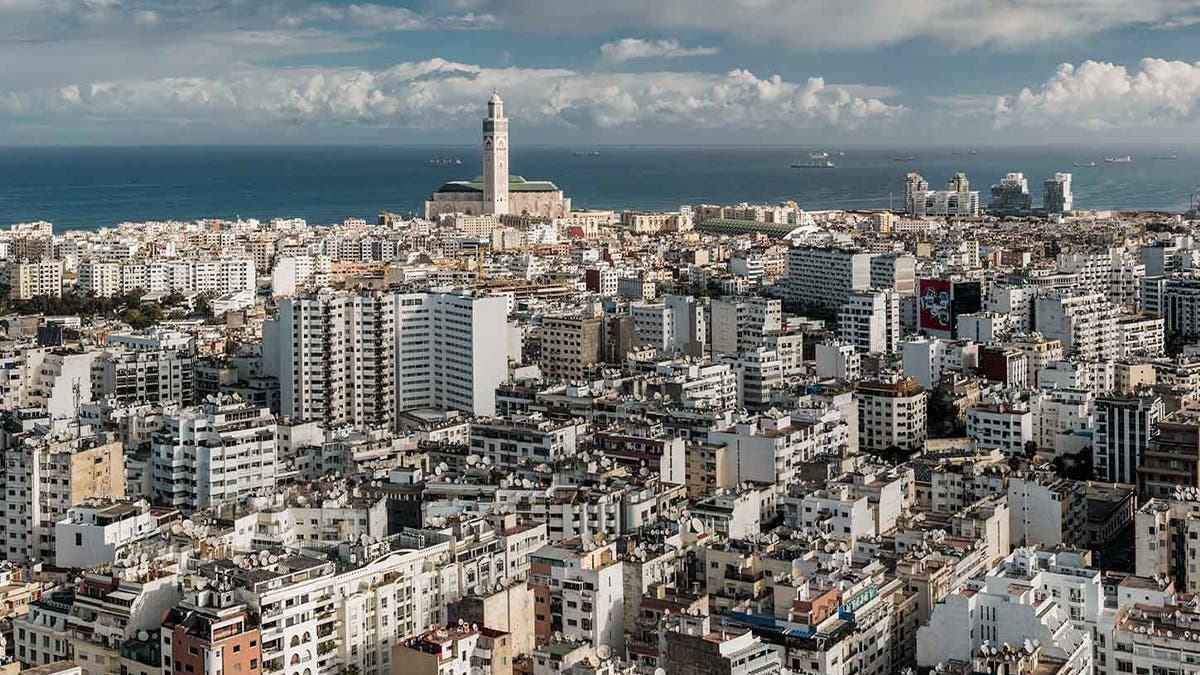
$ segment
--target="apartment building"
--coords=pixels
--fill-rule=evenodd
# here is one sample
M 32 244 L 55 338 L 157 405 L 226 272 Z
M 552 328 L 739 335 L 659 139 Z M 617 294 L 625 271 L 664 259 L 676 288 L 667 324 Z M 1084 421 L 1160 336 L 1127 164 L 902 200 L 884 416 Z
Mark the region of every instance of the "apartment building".
M 535 598 L 535 628 L 539 641 L 549 640 L 556 632 L 568 640 L 589 642 L 593 645 L 618 649 L 624 646 L 623 604 L 625 599 L 622 578 L 622 565 L 617 558 L 614 545 L 610 544 L 583 551 L 546 545 L 532 554 L 530 582 Z
M 861 381 L 856 384 L 855 391 L 858 403 L 859 440 L 860 448 L 867 451 L 881 451 L 894 447 L 908 452 L 923 449 L 926 438 L 926 410 L 928 393 L 922 389 L 914 379 L 897 379 L 889 381 Z
M 713 300 L 710 310 L 711 314 L 711 347 L 713 355 L 736 354 L 764 345 L 765 334 L 782 329 L 782 312 L 780 300 L 754 297 L 736 297 L 732 298 Z
M 1035 304 L 1035 329 L 1045 337 L 1059 340 L 1065 352 L 1083 361 L 1103 361 L 1118 358 L 1121 344 L 1117 327 L 1117 310 L 1102 294 L 1094 293 L 1063 291 L 1054 291 L 1037 297 Z
M 117 435 L 94 431 L 86 426 L 76 429 L 50 429 L 35 427 L 30 429 L 15 431 L 8 429 L 0 430 L 0 450 L 3 454 L 2 483 L 5 489 L 0 498 L 3 509 L 0 513 L 6 561 L 34 563 L 54 561 L 56 553 L 56 523 L 67 517 L 69 509 L 93 498 L 108 499 L 124 497 L 125 491 L 125 458 L 123 445 Z
M 869 289 L 851 292 L 845 304 L 840 308 L 837 320 L 837 334 L 840 341 L 852 345 L 862 353 L 871 354 L 889 354 L 897 352 L 900 336 L 899 298 L 895 291 L 888 289 Z
M 324 291 L 282 300 L 277 317 L 264 325 L 264 360 L 266 373 L 280 378 L 283 412 L 298 419 L 349 423 L 366 426 L 393 426 L 397 412 L 426 407 L 453 409 L 477 415 L 495 414 L 495 388 L 507 378 L 509 355 L 506 297 L 445 293 L 388 293 Z
M 8 286 L 9 298 L 16 300 L 27 300 L 41 296 L 58 297 L 62 295 L 63 275 L 63 261 L 45 259 L 36 261 L 16 260 L 0 263 L 0 283 Z
M 276 461 L 276 421 L 269 409 L 248 404 L 235 394 L 208 398 L 201 406 L 181 409 L 164 415 L 162 429 L 154 434 L 151 445 L 152 459 L 152 488 L 156 502 L 189 511 L 219 505 L 274 489 L 278 467 Z
M 1094 406 L 1095 428 L 1093 439 L 1093 468 L 1098 480 L 1107 482 L 1136 483 L 1144 462 L 1143 453 L 1158 435 L 1158 426 L 1164 415 L 1165 407 L 1161 397 L 1149 394 L 1116 397 L 1110 396 L 1096 398 Z

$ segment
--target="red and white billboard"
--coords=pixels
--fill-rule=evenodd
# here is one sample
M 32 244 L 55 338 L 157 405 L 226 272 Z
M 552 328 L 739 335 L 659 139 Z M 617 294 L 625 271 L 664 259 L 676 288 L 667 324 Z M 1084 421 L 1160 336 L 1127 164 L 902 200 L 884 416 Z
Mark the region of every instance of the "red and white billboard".
M 920 279 L 918 287 L 918 325 L 920 329 L 950 333 L 953 329 L 952 306 L 952 285 L 949 280 L 941 279 Z

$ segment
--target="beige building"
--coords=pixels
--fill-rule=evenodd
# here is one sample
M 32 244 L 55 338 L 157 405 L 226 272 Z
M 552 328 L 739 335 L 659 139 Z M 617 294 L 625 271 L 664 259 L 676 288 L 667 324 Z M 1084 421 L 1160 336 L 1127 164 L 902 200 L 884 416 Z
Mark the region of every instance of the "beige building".
M 489 673 L 493 675 L 511 675 L 513 658 L 510 636 L 506 633 L 470 624 L 464 624 L 453 627 L 436 628 L 413 638 L 399 642 L 393 647 L 390 672 L 396 675 L 468 675 L 474 672 Z
M 686 468 L 685 473 L 688 498 L 696 498 L 711 494 L 715 489 L 734 486 L 733 479 L 727 465 L 730 451 L 725 444 L 690 443 L 686 446 L 685 455 Z
M 917 451 L 923 449 L 926 438 L 927 415 L 926 410 L 928 394 L 917 384 L 916 380 L 910 378 L 893 382 L 861 382 L 856 385 L 856 394 L 859 404 L 859 448 L 870 451 L 881 451 L 891 447 L 897 447 L 905 451 Z
M 55 524 L 66 517 L 68 509 L 92 498 L 119 498 L 125 495 L 125 460 L 122 442 L 115 435 L 92 432 L 85 426 L 79 434 L 63 431 L 41 433 L 37 430 L 18 433 L 4 432 L 0 442 L 6 460 L 0 469 L 6 489 L 0 499 L 3 509 L 1 526 L 5 535 L 4 558 L 16 562 L 54 561 L 55 556 Z
M 448 619 L 451 625 L 459 621 L 507 633 L 512 654 L 531 654 L 536 646 L 534 602 L 533 590 L 526 581 L 520 581 L 494 591 L 478 595 L 470 594 L 449 607 Z
M 62 293 L 63 264 L 61 260 L 43 260 L 39 261 L 13 261 L 0 266 L 0 283 L 7 285 L 9 289 L 9 298 L 16 300 L 26 300 L 41 296 L 60 297 Z

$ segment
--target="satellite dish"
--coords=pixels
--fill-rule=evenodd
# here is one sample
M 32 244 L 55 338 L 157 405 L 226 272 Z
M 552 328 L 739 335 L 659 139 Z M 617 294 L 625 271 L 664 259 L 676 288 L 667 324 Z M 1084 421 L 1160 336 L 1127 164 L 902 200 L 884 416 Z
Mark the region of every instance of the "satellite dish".
M 607 645 L 602 644 L 597 648 L 596 653 L 598 658 L 602 660 L 607 660 L 611 657 L 612 653 L 611 648 Z

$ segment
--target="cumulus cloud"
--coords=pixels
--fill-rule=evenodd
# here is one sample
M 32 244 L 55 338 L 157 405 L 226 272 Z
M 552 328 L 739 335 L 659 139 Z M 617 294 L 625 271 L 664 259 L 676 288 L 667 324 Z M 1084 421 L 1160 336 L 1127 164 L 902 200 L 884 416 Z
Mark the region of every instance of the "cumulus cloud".
M 714 55 L 718 53 L 718 49 L 711 47 L 684 47 L 676 39 L 647 40 L 635 38 L 625 38 L 603 44 L 600 49 L 602 59 L 611 63 L 621 63 L 630 60 L 648 58 L 676 58 Z
M 900 115 L 904 108 L 856 93 L 855 87 L 829 84 L 817 76 L 802 82 L 785 81 L 779 76 L 761 77 L 740 68 L 723 74 L 688 72 L 619 73 L 585 73 L 564 69 L 491 68 L 439 59 L 403 63 L 378 71 L 325 68 L 291 69 L 247 69 L 222 77 L 163 78 L 78 84 L 54 89 L 0 95 L 0 110 L 11 116 L 85 116 L 95 119 L 221 119 L 231 121 L 280 121 L 311 125 L 369 124 L 413 128 L 447 128 L 477 121 L 482 102 L 494 87 L 503 93 L 513 114 L 525 124 L 581 128 L 601 128 L 667 124 L 689 128 L 780 129 L 826 125 L 849 127 Z
M 791 48 L 849 49 L 870 48 L 917 39 L 930 39 L 964 48 L 991 45 L 1011 48 L 1095 34 L 1127 25 L 1166 26 L 1180 19 L 1200 14 L 1199 0 L 979 0 L 863 1 L 829 0 L 608 0 L 601 2 L 590 0 L 471 0 L 475 11 L 491 12 L 501 17 L 505 26 L 514 29 L 547 29 L 563 31 L 650 30 L 673 34 L 692 30 L 728 36 L 732 39 L 777 40 Z
M 1077 65 L 1062 63 L 1053 75 L 1036 89 L 1026 88 L 1015 95 L 997 98 L 994 108 L 995 119 L 998 125 L 1061 126 L 1095 130 L 1169 124 L 1195 116 L 1200 105 L 1200 63 L 1145 58 L 1133 73 L 1123 65 L 1089 60 Z

